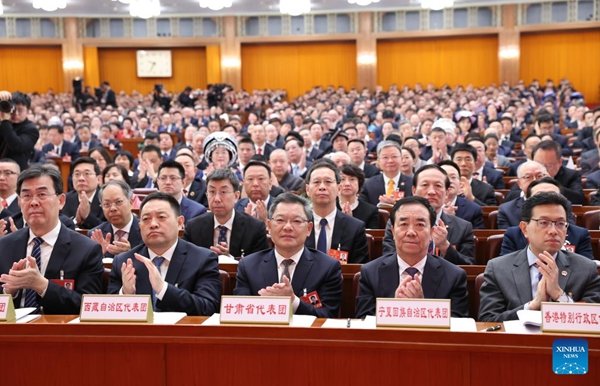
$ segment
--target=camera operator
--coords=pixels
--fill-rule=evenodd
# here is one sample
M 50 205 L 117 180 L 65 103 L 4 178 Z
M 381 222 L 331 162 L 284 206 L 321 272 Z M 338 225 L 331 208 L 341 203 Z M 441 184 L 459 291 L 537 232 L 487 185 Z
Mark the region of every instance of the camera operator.
M 31 101 L 28 96 L 20 92 L 11 93 L 7 91 L 0 91 L 0 158 L 11 158 L 17 162 L 22 170 L 28 168 L 28 159 L 32 156 L 35 145 L 39 137 L 39 132 L 35 124 L 27 119 L 27 115 L 30 107 Z
M 162 107 L 164 111 L 168 112 L 171 104 L 171 99 L 168 95 L 162 84 L 155 84 L 153 94 L 153 102 L 152 106 L 156 106 L 157 104 Z
M 194 107 L 197 97 L 192 91 L 192 87 L 188 86 L 179 94 L 178 99 L 178 101 L 182 107 Z

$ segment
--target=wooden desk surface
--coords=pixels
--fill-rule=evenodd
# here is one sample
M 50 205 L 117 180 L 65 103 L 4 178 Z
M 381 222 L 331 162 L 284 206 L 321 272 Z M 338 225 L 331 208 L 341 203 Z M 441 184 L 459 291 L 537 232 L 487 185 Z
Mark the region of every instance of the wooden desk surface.
M 8 369 L 2 377 L 2 384 L 137 385 L 209 385 L 218 384 L 271 385 L 377 385 L 382 384 L 449 385 L 592 385 L 597 386 L 600 379 L 600 336 L 588 336 L 590 373 L 583 376 L 557 376 L 552 373 L 552 343 L 560 335 L 515 335 L 498 332 L 459 333 L 449 331 L 389 329 L 368 330 L 319 328 L 324 320 L 319 320 L 310 328 L 298 328 L 263 326 L 199 326 L 204 317 L 187 317 L 175 326 L 132 324 L 87 324 L 63 325 L 74 316 L 44 316 L 33 324 L 3 324 L 0 328 L 3 368 Z M 478 328 L 485 328 L 489 324 L 478 324 Z

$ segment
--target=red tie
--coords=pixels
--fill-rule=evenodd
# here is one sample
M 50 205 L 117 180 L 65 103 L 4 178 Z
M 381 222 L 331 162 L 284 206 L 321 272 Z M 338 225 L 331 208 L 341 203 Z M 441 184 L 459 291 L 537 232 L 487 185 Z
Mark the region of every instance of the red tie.
M 262 148 L 260 147 L 257 148 L 257 153 L 258 155 L 262 155 Z
M 4 199 L 2 199 L 1 204 L 3 208 L 7 208 L 8 206 L 8 204 L 6 200 Z

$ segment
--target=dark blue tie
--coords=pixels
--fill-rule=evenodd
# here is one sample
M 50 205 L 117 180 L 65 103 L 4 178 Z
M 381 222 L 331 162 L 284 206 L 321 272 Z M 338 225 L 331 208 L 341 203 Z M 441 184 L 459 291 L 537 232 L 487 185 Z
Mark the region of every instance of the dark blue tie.
M 218 228 L 219 228 L 218 241 L 219 244 L 223 242 L 226 243 L 227 243 L 227 232 L 228 228 L 222 225 L 219 225 Z
M 153 263 L 157 268 L 160 274 L 160 268 L 163 263 L 165 260 L 165 258 L 161 256 L 156 256 L 152 261 Z M 153 308 L 155 312 L 156 310 L 156 302 L 157 304 L 156 294 L 154 290 L 152 290 L 152 296 Z
M 419 273 L 419 270 L 417 268 L 411 267 L 409 267 L 405 269 L 405 272 L 409 275 L 414 279 L 414 276 Z
M 35 258 L 38 268 L 41 273 L 41 249 L 40 247 L 44 240 L 38 237 L 37 237 L 33 239 L 33 246 L 31 254 L 32 257 Z M 37 299 L 37 295 L 35 291 L 31 289 L 27 289 L 25 292 L 25 301 L 24 305 L 28 308 L 28 307 L 39 308 L 39 304 Z
M 327 246 L 326 227 L 328 223 L 328 222 L 326 218 L 322 218 L 320 221 L 320 232 L 318 237 L 317 246 L 317 250 L 318 250 L 324 253 L 327 253 Z

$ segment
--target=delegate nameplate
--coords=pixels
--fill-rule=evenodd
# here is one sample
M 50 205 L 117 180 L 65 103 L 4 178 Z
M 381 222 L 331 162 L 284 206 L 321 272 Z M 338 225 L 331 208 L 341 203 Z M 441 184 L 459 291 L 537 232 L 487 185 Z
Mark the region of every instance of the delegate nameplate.
M 80 318 L 81 322 L 147 322 L 149 323 L 153 321 L 153 311 L 150 295 L 97 295 L 83 294 L 80 314 Z
M 600 304 L 582 303 L 565 303 L 543 302 L 541 307 L 542 319 L 542 331 L 547 332 L 587 333 L 600 334 Z
M 15 310 L 11 294 L 10 295 L 1 294 L 0 297 L 0 322 L 5 322 L 14 323 L 16 320 Z
M 377 298 L 376 307 L 376 326 L 381 327 L 441 328 L 450 329 L 450 324 L 451 310 L 450 306 L 451 302 L 449 299 L 415 299 L 393 298 Z
M 221 300 L 220 317 L 220 323 L 224 324 L 228 323 L 245 324 L 289 324 L 292 316 L 292 299 L 288 296 L 222 296 Z

